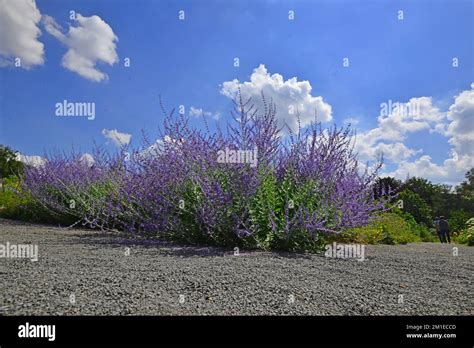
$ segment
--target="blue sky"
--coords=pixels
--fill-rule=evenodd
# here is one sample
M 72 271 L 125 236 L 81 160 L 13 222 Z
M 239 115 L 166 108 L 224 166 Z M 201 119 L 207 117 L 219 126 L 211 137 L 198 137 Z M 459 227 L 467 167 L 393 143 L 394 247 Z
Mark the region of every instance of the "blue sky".
M 308 1 L 223 1 L 99 0 L 93 1 L 37 0 L 35 10 L 41 14 L 41 20 L 32 13 L 30 23 L 41 31 L 39 37 L 5 19 L 0 26 L 0 54 L 3 58 L 0 70 L 0 144 L 5 144 L 25 155 L 43 155 L 44 151 L 67 150 L 73 146 L 82 152 L 92 152 L 93 140 L 113 150 L 115 141 L 104 136 L 104 130 L 131 136 L 132 145 L 139 145 L 142 128 L 156 139 L 158 126 L 162 120 L 158 102 L 159 93 L 168 107 L 183 105 L 188 114 L 193 106 L 224 122 L 229 118 L 231 101 L 225 94 L 233 91 L 232 79 L 240 83 L 249 82 L 252 74 L 262 83 L 247 84 L 246 91 L 251 96 L 260 85 L 275 99 L 280 98 L 280 110 L 293 101 L 310 113 L 315 106 L 328 126 L 334 122 L 341 126 L 350 119 L 361 136 L 361 160 L 367 160 L 382 151 L 389 154 L 384 172 L 395 176 L 422 175 L 436 182 L 457 183 L 474 163 L 472 146 L 474 114 L 473 19 L 473 2 L 460 0 L 404 1 Z M 396 102 L 407 103 L 411 98 L 421 105 L 423 114 L 410 119 L 392 118 L 380 121 L 381 103 Z M 55 115 L 55 104 L 62 101 L 95 103 L 95 120 L 79 117 L 62 118 Z M 63 67 L 63 57 L 71 47 L 91 61 L 95 70 L 108 76 L 96 82 L 77 71 L 82 67 Z M 69 31 L 69 27 L 95 31 L 95 35 L 103 35 L 98 44 L 115 46 L 112 52 L 105 50 L 105 62 L 86 46 L 87 40 L 78 42 Z M 11 64 L 15 58 L 32 52 L 42 61 L 18 68 Z M 69 18 L 71 9 L 86 18 L 99 16 L 102 24 L 85 24 Z M 23 0 L 6 0 L 1 18 L 12 14 Z M 18 42 L 25 37 L 43 44 L 42 51 L 36 45 L 17 47 L 8 35 Z M 58 29 L 59 34 L 46 27 L 45 16 L 49 16 L 51 27 Z M 118 40 L 111 40 L 107 35 L 107 25 Z M 203 125 L 198 116 L 191 116 L 194 125 Z M 185 20 L 178 20 L 179 10 L 185 10 Z M 281 75 L 283 82 L 279 85 L 273 73 Z M 124 67 L 124 58 L 130 58 L 131 67 Z M 300 90 L 309 84 L 313 89 L 308 93 Z M 234 58 L 239 58 L 239 66 L 234 68 Z M 294 20 L 288 19 L 290 10 L 294 12 Z M 343 58 L 348 58 L 349 66 L 343 66 Z M 298 78 L 296 83 L 286 83 L 293 77 Z M 459 66 L 453 67 L 454 57 Z

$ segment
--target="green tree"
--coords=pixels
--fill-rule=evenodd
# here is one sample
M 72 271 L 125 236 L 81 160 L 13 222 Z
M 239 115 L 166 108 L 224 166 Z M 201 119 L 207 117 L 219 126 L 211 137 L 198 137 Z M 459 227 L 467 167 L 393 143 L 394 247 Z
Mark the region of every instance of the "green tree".
M 401 186 L 402 186 L 402 182 L 392 177 L 384 177 L 382 178 L 378 178 L 374 184 L 373 189 L 375 197 L 375 198 L 384 197 L 391 197 L 398 192 Z
M 0 145 L 0 180 L 12 176 L 16 176 L 22 173 L 24 169 L 24 164 L 16 159 L 17 157 L 16 153 L 8 147 Z
M 471 200 L 474 200 L 474 167 L 467 172 L 465 176 L 466 180 L 462 182 L 459 186 L 456 187 L 456 192 L 464 198 Z
M 447 215 L 448 211 L 445 210 L 450 206 L 446 204 L 446 200 L 449 199 L 451 187 L 449 185 L 435 184 L 424 178 L 413 177 L 408 179 L 404 182 L 402 186 L 402 190 L 409 190 L 415 193 L 431 208 L 432 214 L 436 216 L 441 215 Z
M 398 196 L 398 199 L 401 199 L 403 202 L 403 212 L 410 214 L 414 218 L 417 223 L 422 224 L 428 227 L 432 227 L 433 223 L 432 213 L 431 209 L 427 203 L 420 197 L 420 195 L 408 189 L 404 189 Z
M 462 210 L 455 210 L 451 212 L 451 213 L 448 220 L 451 232 L 459 232 L 464 229 L 467 228 L 467 224 L 466 224 L 469 219 L 467 213 Z

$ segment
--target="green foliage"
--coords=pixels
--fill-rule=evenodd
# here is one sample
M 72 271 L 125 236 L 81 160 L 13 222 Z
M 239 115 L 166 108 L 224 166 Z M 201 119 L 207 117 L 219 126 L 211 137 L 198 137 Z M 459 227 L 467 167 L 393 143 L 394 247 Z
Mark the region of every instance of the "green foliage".
M 204 195 L 201 184 L 190 180 L 177 189 L 175 197 L 182 197 L 187 207 L 171 213 L 176 215 L 176 237 L 192 242 L 225 245 L 235 245 L 266 250 L 315 251 L 331 240 L 373 244 L 400 244 L 423 241 L 431 242 L 437 240 L 432 223 L 435 216 L 447 215 L 454 242 L 474 246 L 474 168 L 466 173 L 466 180 L 456 187 L 456 193 L 451 192 L 448 185 L 434 184 L 423 178 L 411 178 L 403 182 L 390 177 L 378 179 L 373 188 L 376 198 L 397 193 L 395 200 L 403 199 L 403 209 L 394 208 L 391 213 L 381 213 L 365 226 L 347 230 L 337 236 L 325 237 L 311 235 L 299 222 L 301 212 L 310 211 L 325 217 L 325 227 L 329 229 L 337 225 L 340 218 L 337 211 L 324 203 L 327 197 L 323 197 L 316 181 L 297 182 L 290 169 L 283 179 L 277 180 L 273 172 L 260 172 L 260 184 L 248 204 L 241 195 L 240 188 L 232 184 L 233 177 L 217 169 L 207 173 L 208 177 L 218 183 L 223 191 L 230 193 L 233 198 L 231 203 L 215 209 L 216 202 Z M 46 208 L 21 191 L 20 178 L 25 168 L 24 164 L 16 160 L 16 153 L 9 148 L 0 146 L 0 217 L 13 219 L 53 223 L 72 224 L 82 217 L 90 215 L 100 220 L 102 215 L 105 222 L 108 218 L 104 213 L 121 215 L 119 219 L 125 224 L 133 220 L 134 214 L 145 209 L 134 202 L 125 202 L 119 198 L 117 181 L 112 180 L 101 180 L 78 187 L 64 184 L 63 188 L 44 186 L 48 196 L 64 207 L 74 200 L 74 206 L 59 213 L 52 208 Z M 235 216 L 242 216 L 242 212 L 247 212 L 253 234 L 245 238 L 238 238 L 231 226 L 235 226 Z M 214 221 L 210 230 L 208 222 L 199 221 L 195 218 L 199 210 L 206 210 L 216 212 L 209 217 Z M 128 207 L 117 212 L 114 206 Z M 91 201 L 95 202 L 95 206 L 89 206 Z
M 35 201 L 22 192 L 19 183 L 19 179 L 13 176 L 8 178 L 3 179 L 3 185 L 0 191 L 0 217 L 4 218 L 29 221 L 33 221 L 52 222 L 51 218 L 46 211 L 36 204 Z
M 391 232 L 387 227 L 386 225 L 382 225 L 382 238 L 381 243 L 383 244 L 394 245 L 396 244 L 395 239 Z
M 257 191 L 251 204 L 250 215 L 253 222 L 255 231 L 254 236 L 257 247 L 265 250 L 269 250 L 274 242 L 275 235 L 272 232 L 272 228 L 270 220 L 271 213 L 273 212 L 278 215 L 280 215 L 282 211 L 284 203 L 278 193 L 278 188 L 276 179 L 273 174 L 268 174 L 263 177 L 261 184 Z
M 4 184 L 2 189 L 0 189 L 0 217 L 12 219 L 24 220 L 47 223 L 57 223 L 65 225 L 71 225 L 77 222 L 80 217 L 94 214 L 99 220 L 102 214 L 111 203 L 117 203 L 113 193 L 115 187 L 111 181 L 99 181 L 80 187 L 76 187 L 64 184 L 63 189 L 45 184 L 43 188 L 50 198 L 51 202 L 55 202 L 62 207 L 61 211 L 54 209 L 54 207 L 45 207 L 22 191 L 19 178 L 15 177 L 4 179 Z M 95 202 L 94 207 L 89 204 L 91 201 Z
M 18 179 L 13 177 L 11 178 L 7 178 L 3 180 L 3 185 L 0 191 L 0 217 L 9 218 L 20 218 L 21 212 L 21 207 L 28 201 L 19 195 L 19 190 Z
M 436 237 L 436 233 L 434 229 L 430 229 L 423 224 L 418 224 L 411 214 L 404 212 L 399 212 L 398 214 L 402 217 L 409 226 L 410 229 L 418 236 L 419 236 L 422 242 L 433 242 L 437 241 Z
M 408 189 L 406 189 L 399 193 L 397 198 L 403 200 L 403 211 L 410 214 L 414 218 L 417 223 L 422 224 L 428 227 L 432 227 L 432 213 L 430 208 L 426 202 L 416 193 Z
M 24 164 L 16 159 L 17 158 L 16 153 L 9 148 L 2 145 L 0 145 L 0 179 L 7 178 L 11 176 L 17 176 L 23 173 L 24 168 Z
M 415 229 L 417 229 L 422 242 L 435 242 L 437 241 L 436 237 L 436 233 L 435 229 L 428 229 L 427 227 L 423 226 L 417 225 Z
M 404 244 L 413 242 L 428 241 L 435 241 L 434 236 L 429 232 L 427 228 L 419 225 L 416 222 L 409 214 L 400 214 L 391 212 L 382 214 L 377 217 L 367 225 L 362 227 L 351 229 L 344 232 L 338 239 L 339 241 L 349 243 L 374 244 Z
M 466 244 L 469 246 L 474 246 L 474 218 L 470 218 L 465 224 L 465 228 L 459 231 L 453 233 L 452 238 L 455 242 L 462 244 Z
M 465 176 L 466 180 L 459 185 L 456 189 L 457 193 L 461 195 L 463 197 L 469 200 L 473 201 L 474 199 L 474 168 L 471 168 L 466 174 Z
M 467 222 L 469 218 L 468 214 L 462 210 L 455 210 L 450 213 L 450 215 L 448 221 L 450 229 L 450 232 L 453 233 L 458 232 L 467 228 Z
M 402 187 L 402 182 L 392 177 L 384 177 L 382 178 L 378 178 L 375 183 L 373 188 L 374 194 L 376 198 L 383 197 L 391 197 L 400 190 L 401 185 Z
M 466 180 L 456 188 L 456 193 L 451 192 L 451 186 L 440 184 L 434 184 L 423 178 L 412 177 L 407 180 L 401 185 L 400 190 L 401 191 L 409 190 L 415 193 L 430 207 L 431 213 L 431 220 L 438 216 L 450 216 L 452 211 L 458 210 L 462 210 L 467 213 L 469 217 L 474 217 L 474 169 L 472 169 L 466 173 Z
M 424 178 L 413 177 L 406 180 L 401 187 L 401 191 L 408 190 L 418 195 L 430 208 L 434 215 L 446 215 L 445 206 L 443 203 L 449 194 L 450 190 L 450 186 L 439 184 L 434 184 Z
M 279 184 L 275 177 L 271 174 L 264 175 L 261 184 L 253 198 L 250 210 L 250 216 L 255 232 L 252 238 L 256 247 L 266 250 L 272 249 L 296 251 L 312 251 L 319 250 L 323 244 L 323 239 L 314 238 L 297 223 L 290 223 L 298 218 L 297 214 L 306 209 L 309 211 L 318 211 L 320 199 L 316 189 L 316 183 L 313 181 L 309 181 L 302 184 L 297 184 L 289 172 Z M 329 225 L 331 221 L 329 213 L 328 218 Z

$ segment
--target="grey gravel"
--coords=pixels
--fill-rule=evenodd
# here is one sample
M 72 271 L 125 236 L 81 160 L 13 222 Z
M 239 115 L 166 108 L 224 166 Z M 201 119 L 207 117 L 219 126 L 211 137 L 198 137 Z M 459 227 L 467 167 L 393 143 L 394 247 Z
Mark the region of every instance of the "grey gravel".
M 460 245 L 443 245 L 436 243 L 422 243 L 394 246 L 383 245 L 367 246 L 365 260 L 327 258 L 323 255 L 268 252 L 241 251 L 239 256 L 234 256 L 233 249 L 185 246 L 167 242 L 126 237 L 116 234 L 29 224 L 0 219 L 0 244 L 31 243 L 39 245 L 39 258 L 36 263 L 26 259 L 0 258 L 0 315 L 472 315 L 474 306 L 472 293 L 474 248 Z M 458 256 L 453 256 L 453 247 L 458 247 Z M 125 254 L 128 247 L 131 255 Z

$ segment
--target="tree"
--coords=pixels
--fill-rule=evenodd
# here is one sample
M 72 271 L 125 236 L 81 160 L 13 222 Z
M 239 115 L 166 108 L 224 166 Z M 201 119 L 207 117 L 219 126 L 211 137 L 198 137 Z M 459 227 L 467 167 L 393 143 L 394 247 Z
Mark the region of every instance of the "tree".
M 414 218 L 417 223 L 423 224 L 428 227 L 432 227 L 433 223 L 432 220 L 432 212 L 428 204 L 416 193 L 410 190 L 404 189 L 397 197 L 403 201 L 403 211 L 410 214 Z
M 448 222 L 449 220 L 449 225 L 451 232 L 458 232 L 466 228 L 467 226 L 467 222 L 469 218 L 468 214 L 462 210 L 455 210 L 451 212 Z
M 403 184 L 401 190 L 409 190 L 417 194 L 431 209 L 433 216 L 431 217 L 442 215 L 448 215 L 451 210 L 454 209 L 452 200 L 451 185 L 435 184 L 424 178 L 417 177 L 413 177 L 406 180 Z
M 463 197 L 470 200 L 474 200 L 474 167 L 468 171 L 465 175 L 466 180 L 462 182 L 459 186 L 456 187 L 456 192 Z
M 394 196 L 399 190 L 402 184 L 402 182 L 392 177 L 385 177 L 383 178 L 378 178 L 375 183 L 373 187 L 374 195 L 376 199 L 383 197 L 388 198 Z
M 417 177 L 413 177 L 406 180 L 402 186 L 402 189 L 407 189 L 417 194 L 426 202 L 431 206 L 433 206 L 443 193 L 447 193 L 450 191 L 450 187 L 445 185 L 433 184 L 428 180 L 424 178 Z
M 8 147 L 0 145 L 0 180 L 11 176 L 15 176 L 23 173 L 24 168 L 24 164 L 17 160 L 17 156 L 15 152 Z

